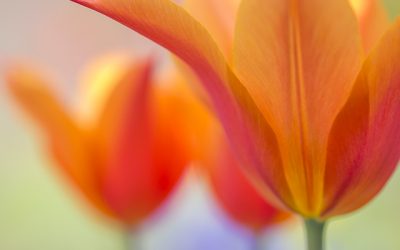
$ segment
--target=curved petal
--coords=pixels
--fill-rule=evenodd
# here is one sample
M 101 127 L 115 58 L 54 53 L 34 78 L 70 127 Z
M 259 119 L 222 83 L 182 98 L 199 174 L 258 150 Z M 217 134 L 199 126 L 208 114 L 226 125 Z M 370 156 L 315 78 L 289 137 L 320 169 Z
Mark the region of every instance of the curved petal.
M 186 0 L 183 5 L 187 11 L 200 22 L 210 33 L 227 58 L 231 58 L 231 53 L 233 44 L 233 40 L 234 28 L 236 19 L 236 15 L 239 4 L 239 0 L 222 0 L 218 1 L 212 0 Z
M 243 0 L 239 9 L 237 28 L 235 33 L 234 66 L 239 77 L 278 136 L 282 157 L 285 161 L 284 172 L 296 201 L 296 209 L 305 216 L 317 215 L 322 203 L 324 166 L 327 136 L 334 119 L 350 93 L 351 88 L 360 66 L 362 57 L 362 48 L 358 31 L 357 21 L 349 5 L 347 0 L 329 0 L 325 1 L 315 0 Z
M 362 37 L 364 49 L 368 52 L 375 46 L 384 33 L 389 27 L 389 20 L 386 11 L 383 6 L 381 0 L 349 0 L 358 18 Z
M 267 185 L 279 197 L 285 200 L 285 204 L 292 204 L 292 198 L 288 190 L 287 184 L 281 171 L 281 161 L 275 135 L 244 88 L 232 72 L 226 61 L 209 34 L 205 29 L 181 8 L 169 0 L 138 0 L 134 1 L 124 0 L 113 1 L 109 0 L 73 0 L 76 2 L 98 11 L 122 23 L 170 50 L 192 67 L 201 80 L 211 99 L 236 152 L 240 155 L 242 163 L 251 170 L 258 183 L 262 184 L 264 191 L 268 192 Z
M 226 142 L 225 136 L 221 128 L 209 113 L 208 117 L 204 118 L 208 121 L 208 127 L 202 129 L 202 134 L 204 142 L 197 146 L 203 151 L 199 161 L 200 167 L 204 170 L 205 174 L 209 179 L 211 186 L 218 202 L 229 215 L 240 224 L 258 232 L 275 223 L 277 223 L 289 217 L 289 213 L 279 209 L 268 202 L 249 181 L 245 174 L 240 168 L 236 159 L 229 146 Z
M 278 209 L 269 203 L 258 191 L 242 171 L 228 143 L 221 125 L 217 121 L 212 115 L 207 107 L 197 99 L 187 86 L 183 84 L 175 84 L 172 89 L 177 98 L 182 99 L 184 105 L 176 106 L 187 109 L 186 119 L 190 125 L 188 129 L 181 128 L 179 133 L 182 135 L 187 133 L 193 136 L 193 150 L 191 159 L 194 159 L 196 163 L 209 179 L 217 199 L 227 213 L 239 223 L 256 231 L 260 231 L 270 225 L 281 221 L 288 218 L 289 214 Z
M 88 199 L 101 210 L 109 214 L 104 203 L 99 195 L 98 188 L 98 181 L 95 169 L 91 169 L 90 158 L 88 155 L 89 150 L 87 142 L 87 134 L 79 128 L 56 97 L 46 86 L 47 81 L 40 76 L 33 70 L 28 67 L 22 66 L 17 66 L 10 71 L 7 78 L 11 92 L 22 107 L 35 120 L 46 135 L 49 140 L 52 152 L 59 164 L 63 172 L 68 175 L 75 185 L 77 185 Z
M 119 76 L 115 76 L 112 90 L 105 101 L 104 107 L 97 122 L 97 127 L 93 135 L 94 145 L 96 152 L 99 170 L 101 174 L 103 195 L 113 210 L 123 222 L 133 224 L 137 222 L 148 214 L 154 208 L 152 203 L 150 207 L 148 203 L 152 194 L 145 189 L 150 177 L 149 169 L 153 164 L 151 158 L 152 153 L 153 121 L 153 110 L 151 102 L 152 94 L 151 79 L 153 62 L 130 63 L 124 67 L 126 71 Z M 148 196 L 148 201 L 144 198 Z
M 400 66 L 400 20 L 386 33 L 376 49 L 374 49 L 363 67 L 349 101 L 339 115 L 331 132 L 329 145 L 326 176 L 325 199 L 326 206 L 323 216 L 328 217 L 346 213 L 354 210 L 365 204 L 379 192 L 393 172 L 398 162 L 400 155 Z
M 135 224 L 152 212 L 165 200 L 180 178 L 190 159 L 192 139 L 187 132 L 191 125 L 191 120 L 186 118 L 194 112 L 191 107 L 177 91 L 168 90 L 164 86 L 172 83 L 155 82 L 155 77 L 153 69 L 154 63 L 150 61 L 130 64 L 129 69 L 121 78 L 116 78 L 117 82 L 107 101 L 102 115 L 98 123 L 98 129 L 96 134 L 98 139 L 97 145 L 101 145 L 98 155 L 107 155 L 105 160 L 106 164 L 104 171 L 104 194 L 112 207 L 124 221 L 130 224 Z
M 225 58 L 231 62 L 233 45 L 233 36 L 237 10 L 239 5 L 239 0 L 222 0 L 218 1 L 212 0 L 204 0 L 200 1 L 196 0 L 185 0 L 182 6 L 208 30 L 218 46 L 224 54 Z M 201 83 L 198 83 L 197 77 L 192 73 L 193 71 L 184 64 L 183 64 L 178 60 L 174 60 L 182 73 L 184 74 L 198 96 L 208 105 L 211 103 L 207 95 L 201 87 Z

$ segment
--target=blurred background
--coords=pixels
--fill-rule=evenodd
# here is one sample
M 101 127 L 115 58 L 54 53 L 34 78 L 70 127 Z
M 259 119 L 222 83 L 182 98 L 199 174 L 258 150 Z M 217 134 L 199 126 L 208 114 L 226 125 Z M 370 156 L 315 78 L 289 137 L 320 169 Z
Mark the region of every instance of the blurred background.
M 29 126 L 7 93 L 3 78 L 0 79 L 0 249 L 9 250 L 30 250 L 41 249 L 64 250 L 100 250 L 123 249 L 127 235 L 115 224 L 102 218 L 83 202 L 77 192 L 68 186 L 63 176 L 52 166 L 52 162 L 47 156 L 44 145 L 34 126 Z M 164 54 L 164 51 L 128 29 L 94 12 L 67 1 L 39 0 L 34 1 L 14 0 L 0 2 L 0 67 L 3 68 L 9 61 L 22 60 L 30 62 L 50 73 L 55 82 L 57 91 L 62 93 L 66 103 L 75 103 L 77 97 L 76 93 L 79 88 L 79 79 L 86 65 L 97 57 L 111 52 L 118 51 L 140 57 L 150 52 Z M 252 249 L 255 239 L 251 232 L 229 219 L 218 205 L 204 181 L 192 173 L 188 173 L 170 198 L 160 210 L 137 229 L 135 239 L 141 250 L 219 250 L 223 249 L 236 250 Z M 339 218 L 331 222 L 328 229 L 329 236 L 328 240 L 329 250 L 393 250 L 400 249 L 400 238 L 398 233 L 400 229 L 400 171 L 397 171 L 384 190 L 374 201 L 354 214 Z M 263 249 L 284 250 L 304 250 L 302 225 L 295 219 L 263 232 L 262 239 Z M 396 0 L 385 0 L 385 5 L 393 20 L 400 12 L 400 2 Z

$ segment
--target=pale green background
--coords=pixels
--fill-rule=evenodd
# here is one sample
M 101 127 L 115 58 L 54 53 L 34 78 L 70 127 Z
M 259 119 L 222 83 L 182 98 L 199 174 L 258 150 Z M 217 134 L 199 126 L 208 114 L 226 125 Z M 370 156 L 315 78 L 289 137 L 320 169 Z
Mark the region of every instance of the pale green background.
M 80 200 L 79 195 L 66 185 L 64 178 L 57 172 L 48 158 L 42 141 L 36 130 L 19 113 L 5 92 L 4 83 L 0 78 L 0 249 L 9 250 L 100 250 L 123 249 L 125 234 L 113 223 L 104 221 Z M 129 30 L 97 14 L 67 1 L 41 0 L 32 1 L 22 0 L 0 1 L 0 67 L 4 66 L 11 59 L 26 59 L 47 69 L 60 82 L 54 83 L 60 93 L 64 93 L 65 101 L 70 104 L 76 99 L 77 77 L 83 66 L 97 55 L 115 50 L 132 51 L 136 54 L 144 54 L 150 50 L 161 51 Z M 249 249 L 253 239 L 249 232 L 240 228 L 224 216 L 210 196 L 206 187 L 190 174 L 162 211 L 151 219 L 139 231 L 138 240 L 142 250 L 195 250 L 216 249 L 242 250 Z M 398 170 L 383 192 L 372 202 L 364 208 L 353 214 L 336 220 L 329 227 L 329 250 L 400 250 L 400 174 Z M 272 231 L 266 232 L 264 242 L 269 249 L 303 249 L 303 237 L 301 224 L 294 222 Z M 386 0 L 385 4 L 393 19 L 400 11 L 400 0 Z

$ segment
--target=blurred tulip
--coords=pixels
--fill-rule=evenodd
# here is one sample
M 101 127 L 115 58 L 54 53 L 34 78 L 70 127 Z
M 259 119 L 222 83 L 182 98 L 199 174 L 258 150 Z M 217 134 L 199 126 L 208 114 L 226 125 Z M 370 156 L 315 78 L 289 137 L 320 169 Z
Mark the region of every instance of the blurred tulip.
M 289 217 L 289 213 L 276 208 L 266 201 L 265 197 L 261 195 L 245 176 L 242 172 L 236 160 L 235 156 L 231 151 L 221 127 L 208 111 L 204 109 L 205 115 L 201 120 L 202 126 L 199 131 L 200 136 L 197 141 L 197 163 L 200 173 L 204 174 L 207 178 L 218 202 L 226 213 L 239 224 L 252 230 L 256 236 L 269 227 L 283 221 Z
M 396 22 L 365 57 L 361 38 L 360 25 L 347 0 L 242 0 L 238 11 L 231 55 L 225 57 L 208 30 L 181 7 L 169 0 L 73 0 L 102 13 L 122 23 L 170 50 L 191 66 L 201 80 L 225 129 L 235 153 L 240 159 L 241 165 L 263 193 L 305 217 L 310 235 L 310 249 L 320 249 L 324 220 L 356 210 L 372 199 L 382 188 L 394 171 L 400 154 L 400 124 L 396 118 L 400 115 L 399 89 L 400 79 L 400 21 Z
M 112 56 L 99 61 L 91 69 L 85 78 L 85 96 L 79 106 L 80 114 L 71 113 L 47 86 L 48 82 L 30 67 L 16 66 L 8 74 L 9 87 L 15 98 L 37 123 L 48 139 L 51 153 L 60 169 L 68 178 L 98 210 L 118 221 L 127 229 L 131 229 L 157 209 L 168 196 L 176 185 L 190 160 L 192 140 L 189 133 L 191 124 L 188 115 L 195 115 L 184 99 L 177 94 L 173 82 L 160 82 L 155 79 L 154 63 L 151 59 L 134 62 L 129 59 L 117 56 Z

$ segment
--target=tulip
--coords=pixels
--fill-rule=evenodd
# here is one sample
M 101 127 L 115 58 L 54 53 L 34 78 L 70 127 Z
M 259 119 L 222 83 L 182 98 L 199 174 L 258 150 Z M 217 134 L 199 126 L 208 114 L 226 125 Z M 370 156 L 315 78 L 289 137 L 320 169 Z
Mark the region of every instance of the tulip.
M 261 192 L 275 202 L 282 204 L 305 218 L 309 236 L 309 249 L 322 249 L 323 225 L 327 219 L 354 211 L 369 202 L 382 188 L 394 171 L 400 154 L 400 124 L 397 119 L 400 112 L 399 92 L 400 76 L 400 21 L 395 22 L 373 46 L 370 51 L 362 43 L 360 25 L 352 8 L 347 0 L 242 0 L 238 10 L 230 56 L 224 54 L 210 31 L 180 6 L 169 0 L 73 0 L 76 2 L 109 16 L 168 49 L 189 65 L 200 79 L 227 134 L 234 152 L 243 168 Z
M 120 224 L 124 229 L 130 231 L 162 205 L 177 184 L 191 158 L 192 138 L 189 133 L 190 123 L 189 114 L 193 115 L 189 104 L 177 94 L 173 82 L 155 82 L 154 63 L 151 59 L 134 62 L 130 59 L 117 56 L 112 56 L 101 60 L 93 66 L 85 78 L 85 95 L 79 106 L 80 113 L 70 112 L 61 101 L 49 88 L 48 81 L 32 68 L 24 66 L 13 67 L 8 74 L 9 87 L 14 97 L 22 107 L 37 123 L 49 142 L 49 150 L 60 170 L 67 178 L 97 210 Z

